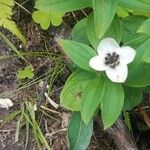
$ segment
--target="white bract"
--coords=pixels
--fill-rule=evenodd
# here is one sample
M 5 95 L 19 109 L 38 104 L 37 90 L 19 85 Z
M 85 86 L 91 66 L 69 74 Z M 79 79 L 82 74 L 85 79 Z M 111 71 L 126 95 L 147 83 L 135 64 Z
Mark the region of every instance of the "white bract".
M 100 43 L 97 50 L 98 55 L 90 59 L 89 63 L 90 67 L 98 71 L 105 71 L 109 79 L 114 82 L 121 83 L 125 82 L 126 79 L 128 74 L 128 69 L 127 64 L 131 63 L 133 61 L 136 54 L 136 51 L 132 48 L 128 46 L 120 47 L 114 39 L 110 38 L 104 38 Z
M 13 106 L 13 103 L 9 98 L 3 99 L 0 98 L 0 108 L 4 108 L 8 109 L 8 108 Z

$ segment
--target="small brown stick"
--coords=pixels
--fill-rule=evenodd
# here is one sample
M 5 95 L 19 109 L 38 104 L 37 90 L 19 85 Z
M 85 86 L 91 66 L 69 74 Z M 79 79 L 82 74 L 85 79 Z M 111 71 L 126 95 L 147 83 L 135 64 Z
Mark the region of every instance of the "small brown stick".
M 41 108 L 55 114 L 60 114 L 60 112 L 50 109 L 42 105 L 39 107 Z
M 78 21 L 78 20 L 75 14 L 73 13 L 75 12 L 71 12 L 73 16 L 76 21 L 77 23 Z
M 49 134 L 47 133 L 46 132 L 46 136 L 50 136 L 50 137 L 54 135 L 54 134 L 58 134 L 60 132 L 66 132 L 67 130 L 67 128 L 63 128 L 63 129 L 58 130 Z
M 81 9 L 82 13 L 86 16 L 84 17 L 88 17 L 88 16 L 85 11 Z
M 113 140 L 114 138 L 114 141 L 119 150 L 138 150 L 135 144 L 132 139 L 131 134 L 130 136 L 129 132 L 125 126 L 125 125 L 122 119 L 120 118 L 119 118 L 114 125 L 106 130 L 106 132 L 110 135 Z

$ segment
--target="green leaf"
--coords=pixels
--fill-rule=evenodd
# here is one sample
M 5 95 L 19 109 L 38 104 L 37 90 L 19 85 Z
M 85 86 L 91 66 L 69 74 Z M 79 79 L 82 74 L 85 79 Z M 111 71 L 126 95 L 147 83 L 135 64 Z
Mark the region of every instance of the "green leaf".
M 48 12 L 46 11 L 51 12 L 69 12 L 82 9 L 87 7 L 91 7 L 92 5 L 92 4 L 91 0 L 81 0 L 83 1 L 79 0 L 40 0 L 36 1 L 36 3 L 35 8 L 40 10 L 43 11 Z
M 60 40 L 59 43 L 62 48 L 64 51 L 73 62 L 77 65 L 83 69 L 90 71 L 93 71 L 89 65 L 89 60 L 96 55 L 96 53 L 91 47 L 87 46 L 87 45 L 72 41 L 66 40 Z
M 117 12 L 118 17 L 125 18 L 128 16 L 129 16 L 129 14 L 126 10 L 119 6 L 118 5 Z
M 88 85 L 90 81 L 94 79 L 96 76 L 97 75 L 93 73 L 93 74 L 89 72 L 82 70 L 78 70 L 71 74 L 71 75 L 67 80 L 65 85 L 61 93 L 60 98 L 60 102 L 62 106 L 70 110 L 75 111 L 79 111 L 82 109 L 83 99 L 84 101 L 83 97 L 83 93 L 86 92 L 85 89 L 87 85 Z
M 117 84 L 112 82 L 109 80 L 107 80 L 105 84 L 105 87 L 106 89 L 102 98 L 101 106 L 101 110 L 102 120 L 104 125 L 104 129 L 106 129 L 113 125 L 118 118 L 121 112 L 123 106 L 124 100 L 124 92 L 122 87 L 121 84 Z
M 137 48 L 141 46 L 139 45 L 142 45 L 149 37 L 147 35 L 141 34 L 143 35 L 140 35 L 135 38 L 134 38 L 128 42 L 123 45 L 129 45 L 134 48 L 136 49 Z
M 81 20 L 77 23 L 76 24 L 73 28 L 72 33 L 72 40 L 78 42 L 83 43 L 89 45 L 90 45 L 90 43 L 88 39 L 86 29 L 87 23 L 87 19 L 83 19 Z
M 32 17 L 35 22 L 39 24 L 40 24 L 40 25 L 42 29 L 47 30 L 49 27 L 51 22 L 53 24 L 51 25 L 58 26 L 62 23 L 62 18 L 64 15 L 64 13 L 58 12 L 43 12 L 38 10 L 38 11 L 33 12 Z
M 86 126 L 82 120 L 81 116 L 79 112 L 73 112 L 70 122 L 68 126 L 68 130 L 67 134 L 68 134 L 69 145 L 69 149 L 72 150 L 86 150 L 90 142 L 91 136 L 92 136 L 93 126 L 93 122 L 92 118 L 91 120 Z
M 50 12 L 51 22 L 53 26 L 59 26 L 62 22 L 63 21 L 62 18 L 65 14 L 66 13 L 60 12 Z
M 150 93 L 150 86 L 145 87 L 143 88 L 143 92 L 148 93 Z
M 132 11 L 137 12 L 146 13 L 148 15 L 149 14 L 150 16 L 150 6 L 149 5 L 145 3 L 140 1 L 141 0 L 119 0 L 119 4 L 120 6 L 129 10 L 134 10 Z
M 132 16 L 128 17 L 127 17 L 123 23 L 124 27 L 123 38 L 123 43 L 124 41 L 125 45 L 128 45 L 136 49 L 143 49 L 141 50 L 137 50 L 136 59 L 137 57 L 138 54 L 138 60 L 137 58 L 135 63 L 135 59 L 134 62 L 130 64 L 129 65 L 129 73 L 128 78 L 126 82 L 126 83 L 128 86 L 137 87 L 141 87 L 149 85 L 149 80 L 148 78 L 149 74 L 146 70 L 146 74 L 143 74 L 147 77 L 146 78 L 142 77 L 143 71 L 145 72 L 145 70 L 149 69 L 149 68 L 148 64 L 144 63 L 145 62 L 143 61 L 148 62 L 149 57 L 147 57 L 149 52 L 149 49 L 144 46 L 142 46 L 149 38 L 149 36 L 145 34 L 138 33 L 138 35 L 136 32 L 137 30 L 140 26 L 145 20 L 145 18 L 143 17 L 136 16 L 130 17 Z M 141 51 L 142 53 L 139 52 Z M 136 76 L 137 78 L 134 77 Z M 138 77 L 138 81 L 137 79 Z M 139 48 L 140 47 L 142 48 Z
M 5 0 L 0 0 L 0 11 L 1 9 L 0 14 L 0 27 L 3 27 L 7 29 L 15 35 L 26 45 L 26 38 L 25 38 L 17 27 L 16 23 L 13 21 L 11 15 L 12 17 L 13 13 L 12 9 L 14 6 L 14 0 L 10 0 L 4 1 Z
M 129 86 L 136 87 L 144 87 L 150 85 L 150 64 L 148 63 L 143 62 L 143 56 L 145 52 L 149 50 L 150 44 L 150 38 L 145 41 L 144 41 L 142 45 L 136 49 L 136 56 L 134 60 L 129 66 L 129 72 L 128 77 L 125 84 Z
M 118 43 L 120 43 L 122 38 L 122 24 L 120 19 L 116 16 L 115 16 L 109 28 L 105 34 L 104 37 L 107 37 L 105 38 L 110 37 L 111 37 L 115 39 L 117 42 Z
M 40 25 L 43 30 L 47 30 L 49 28 L 50 24 L 50 14 L 45 12 L 39 11 L 35 11 L 34 13 L 33 11 L 32 17 L 34 21 L 35 22 L 39 24 L 40 24 Z
M 140 27 L 137 32 L 140 33 L 144 33 L 150 35 L 150 18 L 146 20 Z
M 103 37 L 103 38 L 107 37 L 111 37 L 115 39 L 119 44 L 122 38 L 122 25 L 120 19 L 116 16 L 115 16 L 110 26 L 109 27 L 109 28 Z M 100 42 L 100 41 L 97 36 L 95 31 L 94 18 L 92 13 L 91 15 L 89 15 L 87 22 L 87 34 L 90 42 L 95 49 L 97 49 L 98 45 Z M 117 31 L 116 29 L 117 27 Z
M 124 85 L 125 99 L 123 110 L 131 110 L 136 106 L 140 104 L 142 100 L 142 95 L 143 97 L 142 93 L 142 89 L 140 88 L 133 88 L 125 86 Z
M 105 85 L 103 79 L 102 80 L 102 75 L 99 76 L 95 79 L 93 80 L 86 86 L 85 91 L 83 95 L 83 104 L 81 112 L 82 117 L 84 122 L 87 124 L 91 119 L 94 115 L 94 114 L 100 103 L 102 99 L 103 94 L 105 89 Z
M 146 19 L 146 17 L 137 16 L 133 16 L 129 15 L 131 16 L 125 18 L 122 23 L 123 29 L 123 34 L 122 39 L 123 43 L 126 43 L 130 41 L 139 37 L 139 36 L 143 36 L 143 34 L 139 33 L 137 33 L 137 31 L 142 24 Z
M 19 79 L 23 79 L 27 78 L 32 79 L 34 76 L 33 70 L 30 66 L 26 66 L 28 67 L 24 67 L 26 68 L 22 70 L 23 69 L 19 69 L 17 75 Z
M 143 62 L 150 63 L 150 49 L 147 48 L 144 53 L 142 59 Z M 149 46 L 150 46 L 150 45 L 149 44 Z M 149 63 L 149 65 L 150 65 L 150 64 Z
M 117 9 L 118 4 L 118 0 L 92 0 L 93 4 L 94 14 L 94 18 L 96 33 L 99 39 L 101 39 L 109 27 L 112 21 Z
M 150 1 L 148 0 L 139 0 L 142 2 L 146 4 L 150 5 Z
M 99 42 L 99 40 L 96 34 L 95 26 L 94 22 L 94 18 L 93 13 L 91 13 L 88 18 L 87 21 L 87 30 L 86 28 L 87 32 L 87 35 L 90 42 L 94 49 L 97 49 Z

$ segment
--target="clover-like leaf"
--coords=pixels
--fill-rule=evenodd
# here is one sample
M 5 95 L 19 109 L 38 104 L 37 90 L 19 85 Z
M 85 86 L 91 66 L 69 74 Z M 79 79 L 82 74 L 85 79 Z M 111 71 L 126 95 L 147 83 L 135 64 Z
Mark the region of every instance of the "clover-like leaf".
M 45 12 L 38 10 L 34 12 L 33 11 L 32 17 L 35 22 L 39 24 L 40 24 L 41 28 L 45 30 L 47 30 L 49 27 L 52 22 L 52 25 L 57 26 L 59 26 L 62 22 L 62 18 L 64 15 L 64 13 L 60 12 Z
M 18 70 L 18 74 L 17 75 L 19 79 L 23 79 L 27 78 L 32 79 L 34 76 L 33 69 L 29 66 L 25 67 L 24 69 L 20 69 Z

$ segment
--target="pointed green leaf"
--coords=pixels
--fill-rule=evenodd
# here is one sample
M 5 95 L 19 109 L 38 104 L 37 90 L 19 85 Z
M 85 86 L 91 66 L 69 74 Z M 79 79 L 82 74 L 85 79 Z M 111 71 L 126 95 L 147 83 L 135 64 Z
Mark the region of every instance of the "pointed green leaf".
M 86 30 L 87 23 L 87 19 L 85 18 L 83 19 L 76 23 L 77 24 L 73 27 L 72 34 L 72 40 L 78 42 L 83 43 L 89 45 L 90 45 L 90 42 L 89 42 Z
M 118 0 L 92 0 L 93 4 L 94 14 L 94 18 L 96 33 L 99 39 L 103 38 L 102 37 L 105 33 L 109 27 L 117 10 L 118 2 Z
M 81 116 L 79 112 L 73 112 L 70 122 L 68 126 L 68 130 L 67 134 L 68 132 L 69 148 L 71 150 L 86 150 L 90 142 L 91 136 L 92 136 L 93 126 L 93 122 L 92 118 L 91 120 L 86 126 L 82 120 Z
M 150 1 L 148 0 L 139 0 L 142 2 L 146 4 L 150 5 Z
M 137 32 L 140 33 L 144 33 L 150 35 L 150 18 L 146 20 L 140 27 Z
M 87 35 L 90 42 L 94 49 L 97 49 L 99 42 L 100 41 L 97 36 L 96 33 L 94 21 L 94 17 L 93 13 L 89 15 L 87 21 L 87 30 L 86 28 L 87 32 Z
M 81 0 L 83 1 L 79 0 L 40 0 L 36 1 L 36 3 L 35 8 L 45 12 L 47 11 L 51 12 L 49 11 L 55 12 L 53 11 L 58 12 L 68 12 L 76 10 L 79 10 L 87 7 L 91 7 L 92 5 L 92 4 L 91 0 Z
M 122 24 L 120 18 L 119 18 L 116 16 L 115 16 L 109 28 L 105 34 L 104 37 L 107 37 L 105 38 L 110 37 L 111 37 L 115 39 L 117 42 L 117 43 L 121 43 L 120 42 L 122 38 Z
M 90 71 L 93 71 L 89 65 L 89 60 L 96 55 L 96 53 L 91 47 L 87 46 L 87 45 L 72 41 L 66 40 L 60 40 L 59 43 L 62 48 L 64 51 L 73 62 L 77 65 L 83 69 Z
M 109 27 L 109 28 L 103 37 L 103 38 L 107 37 L 111 37 L 115 39 L 118 43 L 120 43 L 122 36 L 122 25 L 120 19 L 116 16 L 115 16 L 110 26 Z M 95 31 L 94 18 L 93 13 L 90 15 L 89 16 L 87 20 L 87 32 L 88 38 L 91 44 L 94 48 L 95 49 L 97 49 L 98 45 L 100 42 L 100 41 L 97 36 Z M 117 31 L 116 29 L 117 27 Z
M 85 91 L 85 89 L 89 82 L 95 78 L 96 76 L 96 74 L 84 71 L 85 70 L 78 70 L 80 71 L 76 71 L 73 73 L 71 75 L 68 79 L 61 93 L 60 98 L 60 102 L 62 106 L 70 110 L 75 111 L 80 111 L 82 107 L 83 101 L 83 94 Z
M 124 92 L 122 87 L 121 84 L 117 84 L 112 82 L 109 80 L 107 80 L 105 84 L 105 87 L 106 89 L 102 98 L 101 109 L 102 120 L 104 125 L 104 129 L 106 129 L 113 125 L 118 118 L 121 112 L 123 106 L 124 100 Z
M 142 58 L 142 61 L 147 62 L 145 63 L 150 63 L 150 49 L 148 48 L 146 48 Z M 149 42 L 149 47 L 150 45 L 150 40 Z M 149 65 L 150 65 L 150 64 L 149 64 Z
M 144 53 L 147 51 L 149 51 L 150 43 L 150 38 L 146 40 L 136 49 L 136 56 L 133 62 L 129 65 L 129 69 L 127 70 L 129 70 L 128 77 L 125 83 L 126 85 L 134 87 L 142 87 L 149 86 L 150 84 L 150 65 L 149 63 L 145 63 L 143 60 Z
M 139 16 L 135 16 L 131 15 L 127 17 L 123 20 L 122 24 L 123 30 L 122 42 L 125 43 L 126 43 L 140 36 L 142 34 L 138 33 L 137 35 L 137 31 L 142 24 L 146 19 L 145 17 Z
M 120 6 L 129 10 L 132 10 L 136 12 L 147 13 L 147 15 L 150 15 L 150 6 L 147 4 L 139 0 L 119 0 L 119 4 Z
M 99 76 L 95 79 L 90 82 L 85 89 L 85 92 L 83 96 L 83 104 L 81 112 L 82 117 L 84 122 L 87 124 L 91 119 L 94 115 L 95 112 L 98 107 L 99 109 L 99 105 L 102 99 L 102 98 L 105 88 L 104 82 L 101 75 Z

